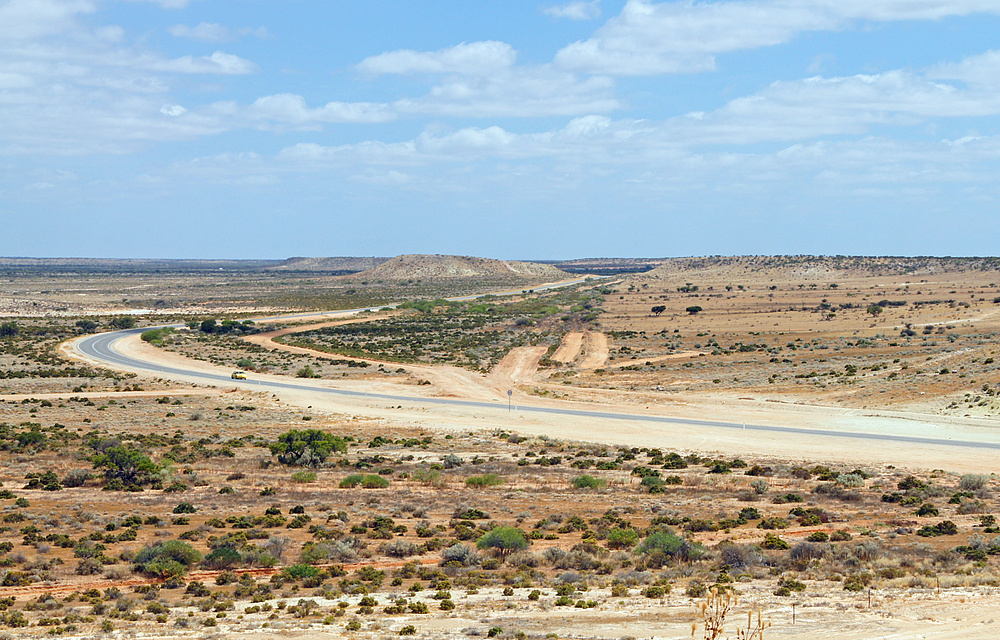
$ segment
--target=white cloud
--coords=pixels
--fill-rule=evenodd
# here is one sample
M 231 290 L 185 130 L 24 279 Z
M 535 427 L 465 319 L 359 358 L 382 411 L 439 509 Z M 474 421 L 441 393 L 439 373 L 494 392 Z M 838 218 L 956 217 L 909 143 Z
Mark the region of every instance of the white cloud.
M 991 50 L 983 54 L 969 57 L 958 63 L 941 64 L 931 68 L 927 75 L 931 78 L 940 79 L 959 80 L 975 87 L 996 88 L 1000 85 L 1000 50 Z
M 364 173 L 351 176 L 348 179 L 353 181 L 382 186 L 398 186 L 410 184 L 414 181 L 413 177 L 405 173 L 394 170 L 385 172 L 369 171 Z
M 178 105 L 164 105 L 160 110 L 161 113 L 168 116 L 175 117 L 181 116 L 187 112 L 187 109 L 182 106 Z
M 677 137 L 692 143 L 705 144 L 745 144 L 762 141 L 809 139 L 829 135 L 864 133 L 872 124 L 915 125 L 937 117 L 967 117 L 1000 115 L 1000 96 L 992 92 L 970 91 L 935 82 L 909 72 L 892 71 L 881 74 L 830 78 L 817 77 L 793 82 L 777 82 L 757 94 L 736 99 L 712 113 L 699 115 L 697 123 L 674 118 Z
M 434 52 L 419 52 L 411 50 L 400 50 L 381 54 L 364 59 L 355 67 L 361 72 L 374 75 L 388 74 L 437 73 L 450 73 L 474 75 L 489 74 L 512 66 L 516 58 L 516 52 L 509 44 L 495 41 L 464 43 Z
M 575 0 L 566 4 L 551 6 L 544 8 L 543 12 L 548 15 L 559 18 L 565 18 L 573 20 L 586 20 L 595 19 L 601 16 L 600 0 Z
M 1000 13 L 1000 5 L 992 0 L 882 0 L 876 3 L 864 0 L 816 0 L 806 3 L 793 0 L 761 0 L 706 2 L 683 1 L 655 3 L 645 0 L 629 0 L 619 15 L 611 19 L 588 40 L 573 43 L 558 51 L 555 62 L 566 69 L 617 75 L 645 75 L 703 71 L 715 69 L 715 54 L 776 45 L 789 41 L 804 32 L 842 30 L 862 21 L 932 20 L 981 12 Z
M 93 2 L 83 0 L 71 1 L 49 0 L 8 0 L 0 4 L 0 38 L 10 41 L 24 41 L 60 33 L 70 27 L 77 16 L 94 13 L 96 8 Z
M 600 76 L 583 77 L 545 65 L 515 66 L 517 53 L 509 44 L 495 41 L 465 43 L 433 52 L 420 52 L 409 50 L 394 51 L 367 58 L 357 65 L 357 70 L 367 74 L 443 74 L 447 76 L 422 97 L 400 99 L 392 105 L 399 113 L 471 117 L 528 117 L 609 112 L 622 106 L 613 94 L 614 84 L 609 78 Z
M 176 37 L 197 40 L 205 42 L 224 42 L 232 40 L 231 32 L 229 28 L 216 23 L 209 23 L 203 22 L 193 27 L 187 25 L 179 24 L 171 26 L 167 30 L 170 34 Z
M 152 63 L 151 67 L 157 70 L 179 73 L 203 74 L 240 75 L 252 73 L 257 69 L 255 64 L 238 56 L 217 51 L 209 56 L 203 56 L 199 57 L 189 56 Z
M 234 29 L 215 23 L 202 22 L 194 27 L 181 24 L 173 25 L 166 30 L 175 37 L 207 42 L 230 42 L 241 36 L 251 36 L 264 39 L 270 36 L 265 27 L 251 28 L 247 27 Z
M 245 110 L 244 115 L 248 122 L 280 126 L 314 127 L 322 123 L 371 123 L 391 121 L 396 115 L 384 104 L 374 103 L 356 103 L 330 102 L 319 108 L 310 108 L 302 96 L 290 94 L 278 94 L 260 98 Z
M 593 113 L 604 113 L 620 108 L 621 104 L 614 96 L 614 83 L 610 78 L 600 76 L 580 77 L 575 74 L 558 71 L 547 65 L 507 69 L 488 75 L 452 77 L 435 86 L 423 97 L 398 101 L 393 105 L 400 113 L 479 117 L 534 117 L 556 115 L 570 116 Z

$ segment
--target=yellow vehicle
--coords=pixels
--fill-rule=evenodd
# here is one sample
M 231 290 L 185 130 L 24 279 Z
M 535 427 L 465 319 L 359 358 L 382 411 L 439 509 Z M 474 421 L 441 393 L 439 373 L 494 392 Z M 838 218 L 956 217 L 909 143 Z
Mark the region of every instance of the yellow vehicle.
M 241 371 L 234 371 L 231 375 L 231 379 L 246 380 L 247 376 L 245 372 Z

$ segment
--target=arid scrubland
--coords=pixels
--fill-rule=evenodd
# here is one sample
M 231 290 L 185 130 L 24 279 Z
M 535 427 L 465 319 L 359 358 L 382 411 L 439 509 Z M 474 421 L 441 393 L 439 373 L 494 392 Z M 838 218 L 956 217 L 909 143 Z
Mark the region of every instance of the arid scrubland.
M 643 274 L 590 282 L 575 288 L 458 302 L 442 301 L 446 286 L 413 284 L 404 307 L 371 314 L 369 320 L 320 328 L 279 320 L 246 322 L 256 310 L 294 311 L 301 307 L 229 286 L 225 310 L 196 295 L 207 274 L 180 276 L 189 308 L 135 316 L 109 298 L 102 313 L 61 311 L 3 317 L 0 332 L 4 398 L 0 410 L 0 634 L 73 637 L 134 633 L 168 637 L 222 634 L 459 637 L 707 637 L 864 637 L 937 631 L 938 637 L 989 637 L 1000 581 L 997 479 L 987 456 L 980 473 L 839 464 L 720 452 L 625 446 L 522 434 L 490 426 L 433 428 L 347 415 L 325 415 L 253 391 L 189 387 L 61 360 L 55 347 L 73 335 L 128 324 L 188 323 L 181 329 L 146 336 L 159 348 L 223 366 L 295 377 L 394 383 L 436 390 L 423 372 L 444 364 L 491 376 L 517 350 L 536 354 L 536 365 L 514 383 L 538 396 L 619 390 L 634 394 L 622 402 L 729 397 L 993 418 L 997 407 L 993 339 L 1000 304 L 999 275 L 982 265 L 847 263 L 745 260 L 665 264 Z M 401 288 L 368 291 L 363 299 L 385 302 Z M 250 339 L 287 329 L 271 348 Z M 306 289 L 312 275 L 278 273 Z

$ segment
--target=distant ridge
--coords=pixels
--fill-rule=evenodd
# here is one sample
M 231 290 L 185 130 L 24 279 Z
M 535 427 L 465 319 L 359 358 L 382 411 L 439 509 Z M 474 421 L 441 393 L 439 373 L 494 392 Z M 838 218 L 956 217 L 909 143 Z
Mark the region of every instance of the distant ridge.
M 647 272 L 666 262 L 669 258 L 584 258 L 565 260 L 538 260 L 539 263 L 550 264 L 564 271 L 575 274 L 589 274 L 611 276 Z
M 354 278 L 378 281 L 395 281 L 421 279 L 431 280 L 444 279 L 469 279 L 499 281 L 537 282 L 567 278 L 571 275 L 551 265 L 531 262 L 510 261 L 464 256 L 432 255 L 411 255 L 398 256 L 387 260 L 376 266 L 353 276 Z
M 823 279 L 835 275 L 846 275 L 851 274 L 877 276 L 904 275 L 929 275 L 953 272 L 982 271 L 1000 271 L 1000 257 L 977 257 L 823 256 L 796 255 L 792 256 L 718 256 L 671 258 L 664 260 L 662 264 L 644 275 L 651 277 L 670 277 L 692 272 L 710 272 L 722 275 L 758 274 L 772 272 L 804 279 Z
M 224 270 L 241 271 L 257 270 L 279 264 L 276 260 L 185 259 L 129 258 L 48 258 L 25 257 L 0 257 L 0 269 L 28 271 L 68 271 L 91 272 L 139 272 Z
M 291 257 L 274 266 L 269 267 L 270 270 L 281 271 L 297 271 L 320 272 L 337 275 L 345 275 L 364 271 L 375 267 L 389 260 L 387 257 Z

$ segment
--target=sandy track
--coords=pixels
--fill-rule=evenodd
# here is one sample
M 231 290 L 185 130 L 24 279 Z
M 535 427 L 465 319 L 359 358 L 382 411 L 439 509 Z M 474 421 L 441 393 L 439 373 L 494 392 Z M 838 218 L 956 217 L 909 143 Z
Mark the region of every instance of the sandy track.
M 547 350 L 543 345 L 535 347 L 521 347 L 512 349 L 493 369 L 486 379 L 488 384 L 495 389 L 513 389 L 521 384 L 534 382 L 540 360 Z
M 601 332 L 595 332 L 587 331 L 584 337 L 584 355 L 579 365 L 580 369 L 595 369 L 604 367 L 607 362 L 609 355 L 609 348 L 607 335 Z
M 570 332 L 565 335 L 560 345 L 551 357 L 551 360 L 562 363 L 571 363 L 576 359 L 582 350 L 584 334 L 583 332 Z

